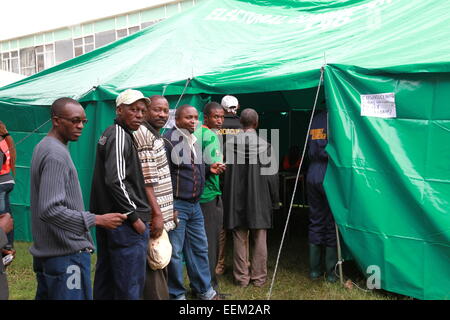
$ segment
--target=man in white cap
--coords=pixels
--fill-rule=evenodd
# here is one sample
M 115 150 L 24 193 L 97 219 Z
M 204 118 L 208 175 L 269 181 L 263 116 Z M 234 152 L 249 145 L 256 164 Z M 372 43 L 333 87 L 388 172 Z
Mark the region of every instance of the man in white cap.
M 145 279 L 147 246 L 149 237 L 149 224 L 151 211 L 145 191 L 145 183 L 137 150 L 134 144 L 133 134 L 142 124 L 150 99 L 146 98 L 139 91 L 128 89 L 120 94 L 116 100 L 116 118 L 113 124 L 104 131 L 98 142 L 95 167 L 92 185 L 90 204 L 90 211 L 100 215 L 109 212 L 120 212 L 129 216 L 122 225 L 113 231 L 102 228 L 96 228 L 96 234 L 98 253 L 94 283 L 94 300 L 136 300 L 142 298 Z
M 227 155 L 226 148 L 227 144 L 231 146 L 235 144 L 235 138 L 238 133 L 242 132 L 242 127 L 239 116 L 237 116 L 237 112 L 240 106 L 237 97 L 230 95 L 225 95 L 220 102 L 225 111 L 223 124 L 221 129 L 216 132 L 220 137 L 222 142 L 224 159 L 227 165 L 234 165 L 225 159 Z M 222 228 L 219 238 L 219 244 L 217 264 L 215 270 L 216 274 L 221 275 L 225 273 L 225 256 L 226 234 L 226 230 Z M 223 177 L 221 177 L 221 189 L 223 189 Z M 223 211 L 224 219 L 228 213 Z

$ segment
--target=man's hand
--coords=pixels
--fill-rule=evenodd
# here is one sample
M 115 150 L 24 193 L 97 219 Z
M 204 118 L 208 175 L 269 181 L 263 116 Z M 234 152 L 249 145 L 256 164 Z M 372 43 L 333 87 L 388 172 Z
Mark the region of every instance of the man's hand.
M 176 228 L 177 228 L 179 223 L 178 214 L 179 214 L 177 210 L 174 210 L 173 213 L 173 220 L 175 224 Z
M 109 214 L 97 215 L 96 216 L 95 222 L 97 226 L 99 226 L 103 227 L 107 229 L 115 229 L 119 226 L 122 225 L 123 221 L 127 219 L 127 217 L 125 214 L 117 213 L 107 213 Z
M 13 220 L 10 214 L 9 213 L 5 213 L 0 215 L 0 228 L 3 229 L 4 232 L 7 233 L 11 232 L 13 229 Z
M 159 238 L 161 236 L 164 226 L 164 222 L 163 217 L 161 211 L 157 212 L 153 211 L 152 214 L 151 226 L 151 230 L 150 237 L 153 239 Z
M 215 163 L 210 166 L 210 172 L 213 174 L 218 175 L 222 173 L 226 170 L 226 165 L 219 162 Z
M 143 234 L 145 231 L 146 227 L 144 223 L 141 219 L 137 219 L 132 225 L 136 232 L 140 234 Z

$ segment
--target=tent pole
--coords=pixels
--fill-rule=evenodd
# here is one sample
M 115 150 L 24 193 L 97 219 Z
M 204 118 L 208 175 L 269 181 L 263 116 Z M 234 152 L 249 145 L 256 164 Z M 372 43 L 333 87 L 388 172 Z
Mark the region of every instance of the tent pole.
M 337 242 L 338 263 L 339 269 L 339 276 L 341 284 L 342 285 L 344 285 L 343 274 L 342 261 L 343 263 L 342 257 L 340 241 L 339 232 L 337 224 L 335 223 L 336 234 Z

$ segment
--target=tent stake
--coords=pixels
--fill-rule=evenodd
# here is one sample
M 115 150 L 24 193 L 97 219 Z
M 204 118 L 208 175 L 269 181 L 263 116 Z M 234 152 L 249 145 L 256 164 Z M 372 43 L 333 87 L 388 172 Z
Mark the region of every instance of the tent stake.
M 337 224 L 335 223 L 336 232 L 337 242 L 338 260 L 339 272 L 339 276 L 341 284 L 342 285 L 344 285 L 343 275 L 343 271 L 342 262 L 343 262 L 342 257 L 340 241 L 339 232 Z

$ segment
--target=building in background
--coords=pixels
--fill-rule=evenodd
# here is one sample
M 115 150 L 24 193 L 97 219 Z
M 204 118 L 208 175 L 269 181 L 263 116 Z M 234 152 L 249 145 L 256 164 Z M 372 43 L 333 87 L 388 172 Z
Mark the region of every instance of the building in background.
M 5 40 L 0 40 L 0 70 L 21 74 L 25 76 L 29 76 L 46 69 L 125 37 L 182 11 L 186 10 L 199 3 L 208 0 L 181 0 L 173 1 L 167 0 L 157 5 L 94 20 L 87 21 L 82 23 L 39 32 Z

